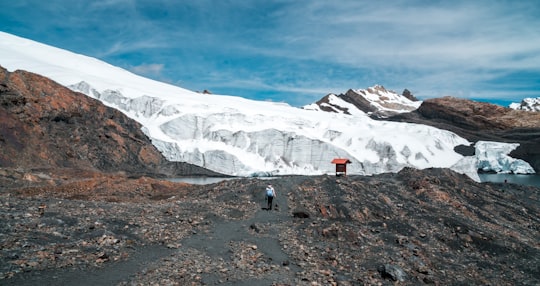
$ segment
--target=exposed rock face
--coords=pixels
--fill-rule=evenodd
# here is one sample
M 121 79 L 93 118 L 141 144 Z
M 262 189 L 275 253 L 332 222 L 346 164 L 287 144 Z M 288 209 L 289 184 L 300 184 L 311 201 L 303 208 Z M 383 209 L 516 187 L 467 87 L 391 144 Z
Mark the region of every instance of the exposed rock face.
M 332 103 L 332 97 L 338 98 L 347 104 L 351 104 L 357 109 L 369 115 L 374 118 L 384 118 L 393 115 L 414 110 L 418 107 L 417 100 L 406 88 L 401 96 L 393 91 L 386 90 L 382 85 L 377 85 L 366 89 L 360 89 L 356 90 L 350 89 L 344 94 L 335 95 L 333 94 L 328 94 L 314 104 L 322 111 L 331 112 L 341 112 L 347 114 L 351 114 L 348 106 L 343 106 L 338 103 Z M 305 109 L 314 109 L 313 105 L 304 106 Z
M 348 113 L 348 110 L 340 106 L 335 106 L 330 103 L 330 97 L 335 95 L 331 94 L 328 94 L 316 102 L 315 103 L 322 111 L 329 112 L 335 112 L 334 108 L 335 109 L 339 110 L 339 111 L 344 113 Z
M 124 171 L 133 174 L 187 174 L 192 173 L 213 174 L 201 168 L 187 164 L 167 162 L 142 131 L 140 125 L 120 112 L 82 94 L 74 92 L 44 77 L 24 71 L 16 71 L 11 73 L 0 67 L 0 167 L 9 168 L 43 169 L 62 168 L 92 169 L 109 172 Z
M 540 114 L 534 113 L 526 113 L 496 105 L 451 97 L 444 97 L 424 101 L 422 105 L 418 108 L 418 113 L 426 118 L 441 122 L 447 122 L 459 128 L 473 130 L 479 130 L 494 131 L 515 129 L 540 128 Z
M 354 90 L 350 89 L 344 94 L 340 94 L 339 97 L 340 97 L 346 101 L 353 104 L 355 106 L 360 110 L 366 113 L 370 113 L 374 112 L 378 110 L 375 106 L 372 106 L 370 102 L 363 96 L 362 97 L 362 93 L 355 92 Z
M 412 101 L 419 101 L 408 89 L 404 89 L 403 93 L 402 91 L 402 96 L 403 96 Z
M 451 131 L 473 142 L 480 140 L 514 143 L 520 143 L 519 147 L 509 155 L 513 157 L 525 160 L 534 168 L 536 172 L 540 172 L 540 113 L 511 109 L 492 104 L 451 97 L 424 100 L 418 109 L 410 113 L 397 115 L 388 119 L 392 120 L 424 124 Z

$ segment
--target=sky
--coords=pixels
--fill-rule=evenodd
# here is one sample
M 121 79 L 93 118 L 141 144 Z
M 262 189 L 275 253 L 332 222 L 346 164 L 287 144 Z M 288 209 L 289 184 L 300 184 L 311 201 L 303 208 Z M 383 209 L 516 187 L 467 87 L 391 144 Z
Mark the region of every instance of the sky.
M 362 89 L 378 84 L 400 93 L 406 88 L 420 99 L 451 96 L 506 105 L 528 97 L 540 97 L 540 0 L 513 1 L 485 0 L 428 1 L 296 0 L 265 1 L 261 0 L 51 0 L 0 0 L 0 30 L 12 34 L 99 59 L 141 75 L 196 91 L 208 90 L 217 94 L 234 95 L 257 100 L 286 102 L 293 106 L 302 106 L 316 101 L 329 93 L 342 94 L 349 89 Z

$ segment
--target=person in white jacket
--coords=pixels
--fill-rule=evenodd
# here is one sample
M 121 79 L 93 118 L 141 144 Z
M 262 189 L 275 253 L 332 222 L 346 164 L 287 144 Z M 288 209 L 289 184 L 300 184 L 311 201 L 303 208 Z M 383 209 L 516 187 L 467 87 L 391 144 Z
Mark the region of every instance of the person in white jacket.
M 274 188 L 271 186 L 273 185 L 268 185 L 266 189 L 266 194 L 267 206 L 267 210 L 272 210 L 272 205 L 274 197 L 276 197 L 276 194 Z

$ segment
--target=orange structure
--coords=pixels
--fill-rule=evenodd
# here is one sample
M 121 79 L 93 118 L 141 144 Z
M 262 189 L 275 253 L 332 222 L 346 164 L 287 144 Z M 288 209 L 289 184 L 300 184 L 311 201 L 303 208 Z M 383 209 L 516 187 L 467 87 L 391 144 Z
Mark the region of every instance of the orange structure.
M 336 176 L 346 176 L 346 165 L 351 163 L 351 161 L 345 158 L 334 158 L 331 163 L 334 164 L 336 164 Z

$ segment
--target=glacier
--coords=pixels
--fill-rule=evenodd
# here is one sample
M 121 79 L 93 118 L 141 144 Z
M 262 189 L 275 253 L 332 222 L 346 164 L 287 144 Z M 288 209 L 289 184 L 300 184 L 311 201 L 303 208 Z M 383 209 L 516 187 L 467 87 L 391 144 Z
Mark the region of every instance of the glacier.
M 118 90 L 98 91 L 85 81 L 70 86 L 70 88 L 96 98 L 124 112 L 141 123 L 145 132 L 156 146 L 169 160 L 188 162 L 225 174 L 243 176 L 258 174 L 278 175 L 283 174 L 318 174 L 331 173 L 335 167 L 330 162 L 336 157 L 349 159 L 352 163 L 349 167 L 349 173 L 367 175 L 386 172 L 396 172 L 407 166 L 419 168 L 436 167 L 450 167 L 462 158 L 452 150 L 457 145 L 470 143 L 464 139 L 450 132 L 423 125 L 372 120 L 364 113 L 349 115 L 304 110 L 281 103 L 261 102 L 226 96 L 226 102 L 221 102 L 218 107 L 213 99 L 217 95 L 195 94 L 200 99 L 187 104 L 183 97 L 165 99 L 146 95 L 133 98 L 126 97 Z
M 481 163 L 482 168 L 495 167 L 496 161 L 462 156 L 454 151 L 455 146 L 472 144 L 454 133 L 425 125 L 374 120 L 361 111 L 348 114 L 324 112 L 293 107 L 285 103 L 250 100 L 236 96 L 199 93 L 139 76 L 96 59 L 0 32 L 0 65 L 10 70 L 22 69 L 46 76 L 69 88 L 99 100 L 108 106 L 116 108 L 141 124 L 143 130 L 155 146 L 168 160 L 191 163 L 223 174 L 239 176 L 296 174 L 309 175 L 333 173 L 336 167 L 330 163 L 335 158 L 347 158 L 352 162 L 348 167 L 348 174 L 368 175 L 389 172 L 397 172 L 406 166 L 421 169 L 435 167 L 452 169 L 479 181 L 477 170 Z M 526 170 L 521 163 L 514 164 L 509 161 L 501 165 L 500 171 Z M 496 153 L 486 151 L 491 147 L 486 143 L 483 154 L 489 158 Z
M 486 141 L 478 141 L 475 145 L 475 153 L 477 161 L 476 166 L 477 168 L 487 172 L 505 173 L 524 174 L 533 174 L 535 173 L 534 169 L 530 165 L 530 164 L 520 159 L 516 159 L 507 155 L 514 150 L 520 145 L 517 143 L 506 143 Z

